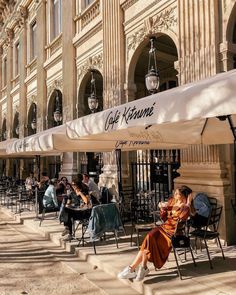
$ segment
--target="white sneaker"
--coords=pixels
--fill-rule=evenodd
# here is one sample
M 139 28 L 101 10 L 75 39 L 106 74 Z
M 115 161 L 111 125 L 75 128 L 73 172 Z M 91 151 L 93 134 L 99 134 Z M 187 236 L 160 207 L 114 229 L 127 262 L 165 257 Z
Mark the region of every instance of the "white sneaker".
M 137 274 L 135 270 L 132 273 L 131 268 L 132 267 L 128 266 L 126 267 L 119 273 L 118 273 L 117 277 L 120 279 L 133 279 L 135 278 Z
M 147 268 L 146 269 L 141 266 L 140 266 L 138 271 L 137 273 L 137 277 L 136 275 L 135 281 L 142 281 L 147 274 L 148 274 L 150 270 Z

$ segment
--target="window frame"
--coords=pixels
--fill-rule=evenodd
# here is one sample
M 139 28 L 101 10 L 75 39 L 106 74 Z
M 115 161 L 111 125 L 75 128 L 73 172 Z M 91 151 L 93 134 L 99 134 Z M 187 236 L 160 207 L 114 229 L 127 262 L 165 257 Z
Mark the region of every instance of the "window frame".
M 52 6 L 51 13 L 51 41 L 52 41 L 62 33 L 62 0 L 51 0 L 51 8 Z
M 30 24 L 30 61 L 33 61 L 37 56 L 37 49 L 36 51 L 37 45 L 37 23 L 35 18 Z
M 14 48 L 14 77 L 17 77 L 19 75 L 20 71 L 20 42 L 18 39 L 15 43 Z

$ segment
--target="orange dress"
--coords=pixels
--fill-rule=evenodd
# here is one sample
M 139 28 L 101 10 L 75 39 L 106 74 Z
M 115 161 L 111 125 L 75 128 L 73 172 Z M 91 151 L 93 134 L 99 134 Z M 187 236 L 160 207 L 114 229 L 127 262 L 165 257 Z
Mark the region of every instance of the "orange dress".
M 162 225 L 158 226 L 149 232 L 146 236 L 143 242 L 140 251 L 147 251 L 148 261 L 153 262 L 154 266 L 159 269 L 163 266 L 167 259 L 172 248 L 171 243 L 171 238 L 175 231 L 176 226 L 178 219 L 185 220 L 189 217 L 190 212 L 190 208 L 186 204 L 186 200 L 187 199 L 183 198 L 183 203 L 179 206 L 175 205 L 175 200 L 173 197 L 168 200 L 168 203 L 166 207 L 160 211 L 161 217 L 164 222 Z

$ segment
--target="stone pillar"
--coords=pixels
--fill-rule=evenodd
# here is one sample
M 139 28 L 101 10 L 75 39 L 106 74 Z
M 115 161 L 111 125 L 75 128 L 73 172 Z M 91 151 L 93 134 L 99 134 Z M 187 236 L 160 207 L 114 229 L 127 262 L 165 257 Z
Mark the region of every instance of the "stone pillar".
M 6 29 L 8 47 L 7 48 L 7 84 L 6 82 L 7 88 L 6 92 L 7 94 L 7 113 L 6 117 L 7 127 L 7 138 L 11 138 L 12 136 L 13 116 L 13 102 L 11 94 L 12 84 L 12 78 L 13 58 L 13 41 L 14 33 L 12 29 Z M 6 175 L 11 176 L 13 175 L 13 171 L 12 162 L 9 158 L 6 161 Z
M 76 75 L 75 52 L 75 48 L 72 42 L 73 38 L 75 34 L 75 25 L 74 20 L 75 12 L 76 8 L 75 1 L 72 1 L 70 6 L 67 0 L 62 0 L 62 25 L 63 29 L 62 40 L 62 56 L 63 68 L 62 66 L 63 94 L 62 100 L 63 102 L 63 123 L 75 119 L 76 91 Z M 68 177 L 71 180 L 72 176 L 77 174 L 77 153 L 63 153 L 62 164 L 61 170 L 59 175 Z
M 179 81 L 180 85 L 201 79 L 214 75 L 219 71 L 218 55 L 219 53 L 218 45 L 219 41 L 219 21 L 218 2 L 213 0 L 195 1 L 183 0 L 178 0 L 179 28 L 179 51 L 180 73 Z
M 221 71 L 225 71 L 224 72 L 234 69 L 234 62 L 235 52 L 230 50 L 230 44 L 229 46 L 228 42 L 225 42 L 220 44 L 220 48 L 221 64 Z
M 20 50 L 21 50 L 20 54 L 21 60 L 19 70 L 19 82 L 20 86 L 19 91 L 19 122 L 20 126 L 19 135 L 20 138 L 26 136 L 27 136 L 27 108 L 26 87 L 25 83 L 26 73 L 26 69 L 25 65 L 27 64 L 27 33 L 26 24 L 25 20 L 27 16 L 27 10 L 26 8 L 21 6 L 20 9 L 21 15 L 22 17 L 20 21 L 21 30 L 19 33 Z M 24 168 L 25 161 L 21 159 L 19 162 L 20 164 L 20 179 L 26 178 L 25 177 L 25 170 L 24 172 L 25 166 Z
M 37 25 L 37 132 L 44 130 L 46 127 L 46 120 L 47 100 L 46 73 L 44 68 L 44 64 L 46 57 L 46 52 L 45 48 L 46 44 L 46 0 L 40 0 L 37 7 L 36 21 Z
M 46 76 L 46 72 L 44 68 L 44 63 L 46 59 L 46 51 L 45 47 L 47 42 L 46 35 L 47 30 L 46 29 L 46 0 L 39 0 L 36 9 L 36 14 L 37 34 L 37 52 L 36 50 L 37 58 L 37 99 L 36 97 L 37 105 L 37 127 L 36 132 L 42 131 L 46 129 L 46 124 L 47 102 L 47 97 Z M 40 162 L 41 170 L 42 172 L 46 165 L 45 160 Z
M 119 105 L 124 101 L 124 79 L 125 75 L 124 72 L 125 68 L 124 64 L 125 60 L 124 41 L 123 20 L 123 12 L 120 6 L 120 2 L 116 0 L 103 0 L 101 9 L 103 21 L 103 65 L 103 81 L 104 85 L 103 89 L 104 109 Z M 103 172 L 100 176 L 99 184 L 109 186 L 113 185 L 117 189 L 118 185 L 117 180 L 117 169 L 115 157 L 115 153 L 108 153 L 103 156 L 104 163 Z
M 3 87 L 2 81 L 3 77 L 2 76 L 2 59 L 3 49 L 1 45 L 0 48 L 0 90 L 2 90 L 2 85 Z M 0 121 L 2 125 L 2 114 L 1 112 L 0 114 Z M 2 98 L 2 91 L 0 91 L 0 101 Z M 3 126 L 0 126 L 0 131 L 2 127 Z M 2 113 L 2 108 L 1 107 L 1 111 Z M 2 103 L 0 106 L 2 107 Z

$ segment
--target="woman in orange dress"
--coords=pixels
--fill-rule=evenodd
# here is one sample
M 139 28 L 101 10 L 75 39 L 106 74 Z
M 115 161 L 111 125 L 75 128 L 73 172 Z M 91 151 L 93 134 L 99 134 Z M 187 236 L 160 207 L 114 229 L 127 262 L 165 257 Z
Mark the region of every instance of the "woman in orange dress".
M 118 274 L 118 278 L 125 279 L 134 279 L 137 281 L 143 280 L 145 276 L 149 273 L 149 269 L 147 267 L 147 261 L 152 262 L 157 269 L 161 268 L 166 261 L 172 248 L 171 243 L 171 238 L 174 234 L 177 222 L 179 219 L 183 220 L 187 220 L 190 214 L 190 207 L 192 200 L 192 190 L 186 186 L 182 186 L 176 189 L 173 196 L 169 199 L 167 203 L 159 203 L 161 217 L 164 222 L 162 225 L 158 226 L 152 230 L 147 234 L 137 255 L 133 262 L 122 271 Z M 140 265 L 138 272 L 136 272 L 136 268 Z

